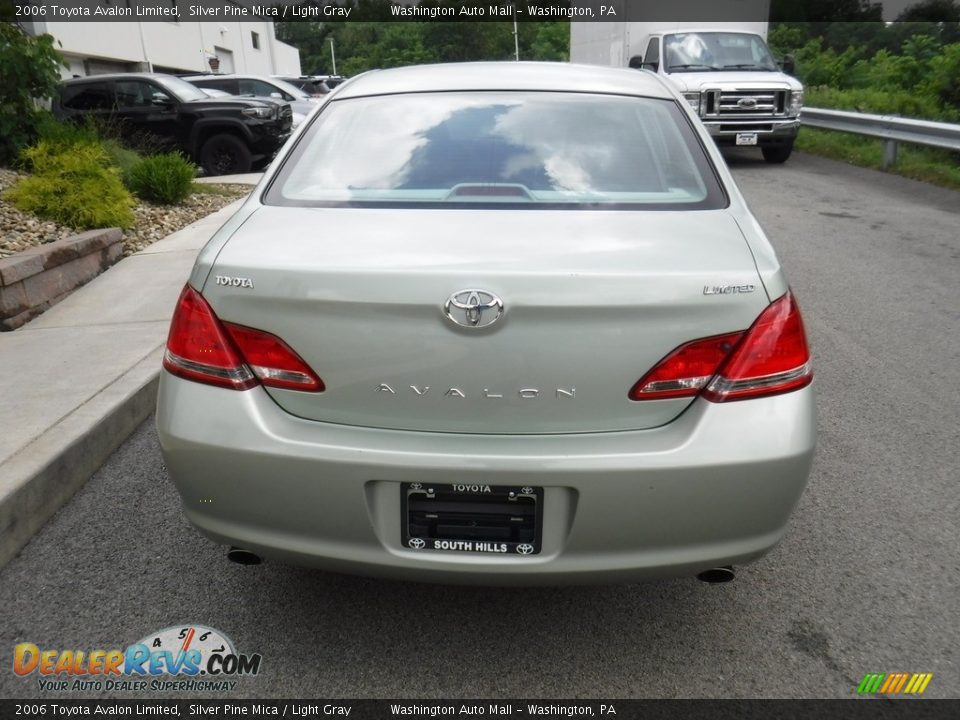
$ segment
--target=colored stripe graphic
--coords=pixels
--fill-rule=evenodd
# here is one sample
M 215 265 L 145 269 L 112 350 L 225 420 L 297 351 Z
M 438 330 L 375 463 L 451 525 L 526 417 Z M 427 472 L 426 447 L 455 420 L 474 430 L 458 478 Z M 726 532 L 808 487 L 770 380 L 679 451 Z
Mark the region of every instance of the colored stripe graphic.
M 885 674 L 879 673 L 867 673 L 862 680 L 860 685 L 857 690 L 858 694 L 872 694 L 877 693 L 885 677 Z
M 933 677 L 933 673 L 866 673 L 857 689 L 857 694 L 922 694 Z

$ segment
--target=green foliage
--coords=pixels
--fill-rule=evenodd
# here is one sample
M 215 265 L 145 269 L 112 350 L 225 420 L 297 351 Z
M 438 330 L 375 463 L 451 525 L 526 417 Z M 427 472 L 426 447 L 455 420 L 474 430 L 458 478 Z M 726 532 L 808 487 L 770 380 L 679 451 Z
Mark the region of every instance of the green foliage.
M 869 88 L 860 88 L 844 90 L 827 87 L 813 87 L 807 89 L 805 103 L 813 107 L 817 107 L 846 110 L 875 114 L 886 114 L 956 123 L 960 118 L 960 111 L 942 105 L 934 98 L 901 89 L 886 90 Z
M 89 120 L 83 124 L 78 124 L 59 121 L 51 115 L 47 115 L 42 120 L 37 129 L 39 139 L 47 141 L 51 145 L 63 148 L 81 144 L 95 144 L 100 142 L 100 135 L 94 123 Z
M 62 58 L 53 46 L 53 38 L 48 35 L 37 37 L 28 36 L 18 25 L 0 21 L 0 164 L 7 164 L 16 159 L 20 150 L 37 140 L 38 128 L 49 114 L 36 106 L 34 100 L 52 97 L 60 78 L 59 66 L 63 64 Z
M 533 24 L 528 23 L 521 26 L 520 40 L 524 40 L 524 31 L 528 30 L 528 26 L 533 25 L 529 29 L 534 31 L 529 42 L 521 45 L 521 58 L 528 60 L 551 61 L 567 61 L 569 57 L 569 51 L 570 29 L 569 22 L 542 22 Z
M 799 48 L 805 44 L 807 37 L 805 26 L 795 23 L 778 23 L 771 26 L 767 38 L 768 45 L 773 53 L 779 57 L 789 53 L 793 53 Z
M 778 53 L 794 53 L 797 63 L 797 74 L 807 87 L 807 105 L 956 122 L 960 116 L 960 43 L 945 44 L 949 22 L 899 22 L 888 25 L 881 23 L 834 23 L 823 37 L 810 37 L 812 23 L 778 23 L 771 28 L 769 40 Z M 940 9 L 950 0 L 931 0 L 930 5 Z
M 130 179 L 131 170 L 141 161 L 141 155 L 135 151 L 125 147 L 121 143 L 114 139 L 106 139 L 101 142 L 103 148 L 107 155 L 110 165 L 118 170 L 122 181 L 128 189 L 133 190 Z
M 960 111 L 960 42 L 943 47 L 939 55 L 930 59 L 927 66 L 927 75 L 919 89 L 939 98 L 940 102 L 948 106 Z
M 117 169 L 124 184 L 129 188 L 128 177 L 131 169 L 141 158 L 140 154 L 124 145 L 110 133 L 104 135 L 105 128 L 109 131 L 109 126 L 94 122 L 90 117 L 82 124 L 59 121 L 50 116 L 39 125 L 38 133 L 41 140 L 47 141 L 48 145 L 61 151 L 65 151 L 72 147 L 80 145 L 100 145 L 105 152 L 110 166 Z
M 884 151 L 882 140 L 844 133 L 808 128 L 804 128 L 798 137 L 796 147 L 799 150 L 866 167 L 881 168 Z M 957 154 L 950 151 L 904 144 L 899 147 L 897 163 L 892 170 L 900 175 L 960 190 L 960 165 Z
M 835 87 L 841 87 L 845 85 L 846 79 L 859 56 L 861 50 L 851 46 L 839 54 L 832 48 L 823 49 L 821 39 L 814 39 L 809 41 L 795 52 L 798 75 L 805 85 L 812 86 L 818 86 L 823 85 Z
M 193 179 L 195 175 L 195 166 L 177 152 L 144 157 L 133 165 L 127 176 L 128 185 L 133 192 L 142 199 L 163 204 L 172 205 L 181 203 L 191 192 Z
M 23 151 L 24 159 L 33 174 L 22 179 L 5 193 L 4 197 L 20 209 L 76 229 L 88 229 L 117 226 L 126 229 L 134 223 L 133 199 L 121 182 L 118 171 L 109 164 L 109 157 L 99 144 L 83 143 L 64 146 L 43 139 L 38 144 Z

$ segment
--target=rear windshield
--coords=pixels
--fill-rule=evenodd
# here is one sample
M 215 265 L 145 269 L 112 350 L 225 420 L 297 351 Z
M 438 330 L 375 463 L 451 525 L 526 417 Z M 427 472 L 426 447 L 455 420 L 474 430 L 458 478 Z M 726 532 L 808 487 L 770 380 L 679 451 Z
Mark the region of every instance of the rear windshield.
M 435 206 L 563 208 L 715 209 L 727 203 L 711 165 L 687 118 L 672 100 L 573 93 L 486 92 L 454 93 L 450 92 L 351 98 L 331 102 L 316 118 L 285 161 L 263 200 L 268 204 L 304 206 Z

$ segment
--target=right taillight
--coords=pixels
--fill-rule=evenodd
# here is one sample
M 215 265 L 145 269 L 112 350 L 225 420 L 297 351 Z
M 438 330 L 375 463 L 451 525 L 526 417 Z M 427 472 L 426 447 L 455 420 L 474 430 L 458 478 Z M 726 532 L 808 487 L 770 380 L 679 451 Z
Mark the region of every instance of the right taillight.
M 810 383 L 813 376 L 806 337 L 799 309 L 789 292 L 766 308 L 747 331 L 704 338 L 687 343 L 673 350 L 633 386 L 629 394 L 630 399 L 640 401 L 700 396 L 713 402 L 725 402 L 778 394 L 802 388 Z
M 246 390 L 260 384 L 273 387 L 311 392 L 322 392 L 325 388 L 322 381 L 297 353 L 282 340 L 267 332 L 220 321 L 204 298 L 187 284 L 181 293 L 171 324 L 163 366 L 170 373 L 189 380 L 237 390 Z
M 778 394 L 796 390 L 810 384 L 813 374 L 805 331 L 799 308 L 791 293 L 787 293 L 763 311 L 704 390 L 703 397 L 714 402 L 725 402 Z

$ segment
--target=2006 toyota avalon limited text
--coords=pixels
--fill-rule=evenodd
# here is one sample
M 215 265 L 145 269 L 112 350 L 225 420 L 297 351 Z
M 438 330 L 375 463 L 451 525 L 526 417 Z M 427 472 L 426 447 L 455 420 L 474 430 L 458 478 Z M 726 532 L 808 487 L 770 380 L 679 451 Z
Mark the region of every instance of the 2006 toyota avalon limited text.
M 611 582 L 666 575 L 698 575 L 711 581 L 733 577 L 729 567 L 755 560 L 778 542 L 807 481 L 816 440 L 812 372 L 803 322 L 776 255 L 746 206 L 713 142 L 682 100 L 652 73 L 561 64 L 479 63 L 374 71 L 343 84 L 289 141 L 252 195 L 201 252 L 175 309 L 161 379 L 157 420 L 164 456 L 190 521 L 242 563 L 275 558 L 333 570 L 431 581 L 509 584 Z

